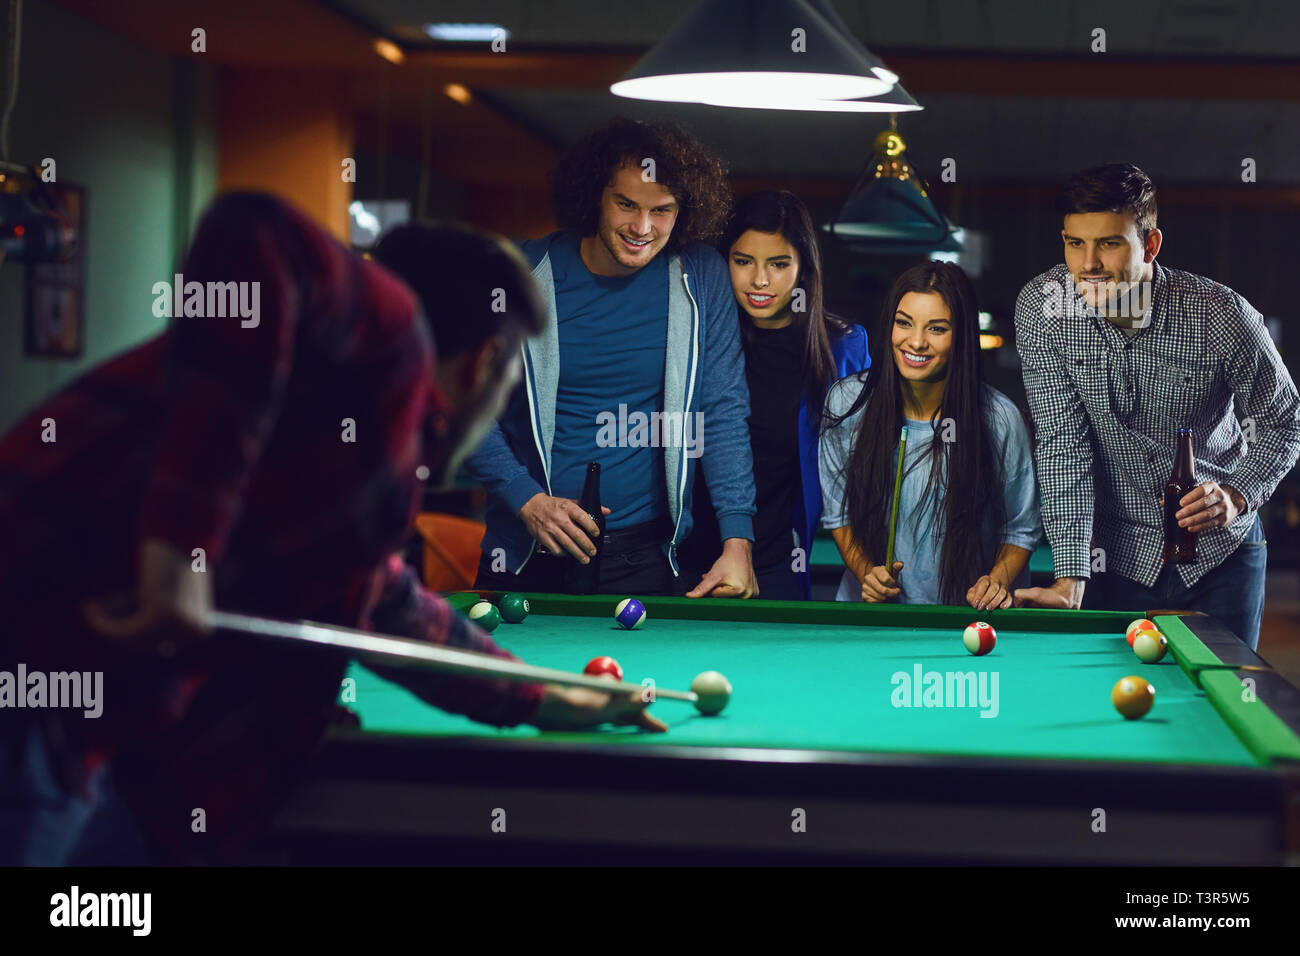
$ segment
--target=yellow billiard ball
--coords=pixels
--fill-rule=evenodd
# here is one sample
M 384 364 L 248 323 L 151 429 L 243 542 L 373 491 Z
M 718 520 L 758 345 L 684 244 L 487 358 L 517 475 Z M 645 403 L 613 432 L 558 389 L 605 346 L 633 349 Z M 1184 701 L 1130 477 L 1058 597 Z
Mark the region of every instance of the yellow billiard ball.
M 1159 661 L 1165 656 L 1168 645 L 1167 638 L 1158 631 L 1146 630 L 1140 630 L 1135 635 L 1132 647 L 1134 652 L 1139 659 L 1145 663 L 1155 663 Z
M 1127 719 L 1138 719 L 1150 711 L 1154 702 L 1155 690 L 1148 681 L 1138 676 L 1129 675 L 1117 682 L 1112 691 L 1112 702 L 1116 709 Z
M 1132 647 L 1137 633 L 1142 630 L 1150 630 L 1154 631 L 1158 630 L 1156 625 L 1152 620 L 1145 618 L 1133 620 L 1128 626 L 1126 630 L 1126 640 L 1130 647 Z

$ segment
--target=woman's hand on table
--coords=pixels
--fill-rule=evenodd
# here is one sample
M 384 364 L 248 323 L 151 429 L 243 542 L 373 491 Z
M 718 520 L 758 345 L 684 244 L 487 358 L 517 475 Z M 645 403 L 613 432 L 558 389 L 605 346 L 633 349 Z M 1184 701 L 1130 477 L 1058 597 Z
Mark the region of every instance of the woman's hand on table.
M 901 590 L 898 586 L 896 576 L 903 567 L 903 561 L 894 561 L 892 574 L 887 572 L 883 565 L 876 565 L 870 568 L 862 584 L 862 601 L 869 603 L 882 603 L 900 594 Z
M 1009 608 L 1012 604 L 1013 598 L 1007 587 L 995 578 L 985 574 L 967 591 L 966 600 L 971 607 L 977 610 L 987 610 Z
M 605 723 L 636 726 L 646 731 L 663 732 L 669 728 L 666 724 L 648 712 L 649 701 L 644 700 L 639 693 L 607 693 L 580 687 L 570 687 L 548 684 L 538 709 L 530 722 L 542 730 L 573 730 L 590 729 Z

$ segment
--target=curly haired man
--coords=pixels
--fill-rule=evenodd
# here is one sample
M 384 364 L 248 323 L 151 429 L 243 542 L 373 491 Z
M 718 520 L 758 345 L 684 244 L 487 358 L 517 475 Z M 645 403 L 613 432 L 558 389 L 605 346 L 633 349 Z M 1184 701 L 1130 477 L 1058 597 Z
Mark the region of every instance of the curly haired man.
M 696 461 L 702 459 L 723 538 L 722 554 L 686 596 L 751 597 L 758 593 L 752 563 L 753 467 L 747 428 L 749 401 L 728 270 L 718 253 L 704 243 L 719 233 L 731 205 L 723 164 L 677 125 L 616 119 L 590 132 L 563 157 L 552 175 L 552 201 L 560 230 L 521 244 L 549 317 L 545 330 L 523 345 L 524 373 L 507 409 L 466 464 L 488 490 L 487 524 L 476 585 L 483 588 L 568 592 L 580 589 L 573 571 L 594 557 L 599 527 L 577 504 L 589 461 L 602 465 L 601 498 L 607 516 L 595 592 L 645 595 L 679 593 L 677 549 L 691 529 L 691 492 Z

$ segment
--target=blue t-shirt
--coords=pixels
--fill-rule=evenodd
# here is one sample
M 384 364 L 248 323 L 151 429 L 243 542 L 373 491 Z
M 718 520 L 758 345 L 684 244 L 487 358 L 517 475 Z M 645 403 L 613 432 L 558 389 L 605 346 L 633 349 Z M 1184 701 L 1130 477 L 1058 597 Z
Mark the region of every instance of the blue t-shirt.
M 566 232 L 551 245 L 550 258 L 555 287 L 560 364 L 551 468 L 551 493 L 559 497 L 579 498 L 590 461 L 601 463 L 601 503 L 612 510 L 605 524 L 610 531 L 657 519 L 667 514 L 662 451 L 654 442 L 653 413 L 662 413 L 667 327 L 668 285 L 666 256 L 658 255 L 630 277 L 594 276 L 581 260 L 578 235 Z
M 935 432 L 929 422 L 908 419 L 906 448 L 895 541 L 895 559 L 905 564 L 900 573 L 898 603 L 941 604 L 939 564 L 944 536 L 942 492 L 925 500 L 924 494 L 930 475 L 929 451 Z M 1042 538 L 1039 499 L 1028 433 L 1014 402 L 990 388 L 989 423 L 994 445 L 1005 450 L 1002 476 L 1007 523 L 996 541 L 990 541 L 992 553 L 1005 543 L 1033 552 Z M 822 526 L 831 530 L 849 525 L 844 498 L 844 463 L 850 459 L 852 443 L 862 416 L 862 408 L 854 416 L 823 432 L 819 444 L 819 470 L 823 495 Z M 835 383 L 827 397 L 827 411 L 837 418 L 846 413 L 860 393 L 864 384 L 854 375 Z M 835 599 L 861 602 L 861 586 L 853 572 L 846 569 Z M 990 537 L 996 536 L 996 529 L 990 529 Z

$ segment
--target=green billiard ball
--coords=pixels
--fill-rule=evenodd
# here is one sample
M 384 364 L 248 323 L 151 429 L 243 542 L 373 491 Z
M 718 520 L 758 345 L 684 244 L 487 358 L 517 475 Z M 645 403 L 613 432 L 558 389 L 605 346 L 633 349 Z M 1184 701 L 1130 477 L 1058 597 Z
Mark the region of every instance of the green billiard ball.
M 507 593 L 500 599 L 499 608 L 501 617 L 506 621 L 512 623 L 519 623 L 526 618 L 530 610 L 529 602 L 523 595 L 516 593 Z
M 495 606 L 486 601 L 480 601 L 470 608 L 468 616 L 471 621 L 481 628 L 489 632 L 493 631 L 501 623 L 501 615 Z

